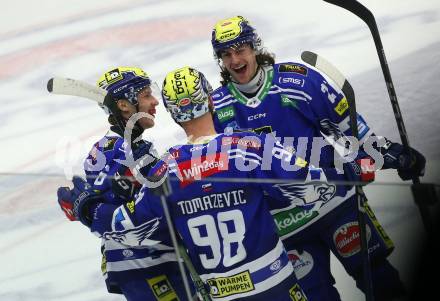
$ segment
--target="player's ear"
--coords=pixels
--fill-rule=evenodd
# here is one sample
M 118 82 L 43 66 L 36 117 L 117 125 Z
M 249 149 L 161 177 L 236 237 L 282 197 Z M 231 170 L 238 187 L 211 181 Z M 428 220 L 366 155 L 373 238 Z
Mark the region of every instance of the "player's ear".
M 210 114 L 214 114 L 214 106 L 213 102 L 212 97 L 213 96 L 209 95 L 208 101 L 208 105 L 209 111 L 212 113 Z
M 122 117 L 126 120 L 127 120 L 137 111 L 136 107 L 126 100 L 124 99 L 120 99 L 122 100 L 118 100 L 117 105 L 118 108 Z
M 127 101 L 123 99 L 121 99 L 117 101 L 117 105 L 118 109 L 122 112 L 129 112 L 130 110 L 130 103 Z

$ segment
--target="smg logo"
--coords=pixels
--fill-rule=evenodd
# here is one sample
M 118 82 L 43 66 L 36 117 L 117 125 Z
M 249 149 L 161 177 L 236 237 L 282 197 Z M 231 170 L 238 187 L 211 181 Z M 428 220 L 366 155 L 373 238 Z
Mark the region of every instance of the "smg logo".
M 219 110 L 216 112 L 218 119 L 220 122 L 224 122 L 231 119 L 235 116 L 235 112 L 232 106 L 228 106 L 224 108 Z
M 290 83 L 301 86 L 302 87 L 304 86 L 305 82 L 305 80 L 304 79 L 292 78 L 280 78 L 279 81 L 281 83 Z
M 252 115 L 248 117 L 248 121 L 250 121 L 264 118 L 266 117 L 266 113 L 257 113 L 259 114 Z

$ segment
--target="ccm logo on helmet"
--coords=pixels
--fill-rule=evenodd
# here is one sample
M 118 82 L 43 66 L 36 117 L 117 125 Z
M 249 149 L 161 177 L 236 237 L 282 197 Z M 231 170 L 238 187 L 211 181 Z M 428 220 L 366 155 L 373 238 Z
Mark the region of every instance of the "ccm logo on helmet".
M 235 32 L 230 32 L 232 31 L 228 32 L 227 32 L 219 36 L 218 40 L 225 40 L 232 37 L 234 37 L 238 34 Z

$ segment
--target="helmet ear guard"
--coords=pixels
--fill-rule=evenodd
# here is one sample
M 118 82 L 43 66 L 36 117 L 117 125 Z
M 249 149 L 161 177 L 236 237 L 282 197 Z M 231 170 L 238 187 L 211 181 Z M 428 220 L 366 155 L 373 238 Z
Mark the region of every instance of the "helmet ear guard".
M 202 73 L 193 68 L 186 66 L 187 67 L 180 68 L 168 73 L 164 79 L 162 91 L 162 97 L 164 105 L 176 123 L 186 122 L 197 118 L 209 112 L 209 101 L 212 90 L 211 86 Z

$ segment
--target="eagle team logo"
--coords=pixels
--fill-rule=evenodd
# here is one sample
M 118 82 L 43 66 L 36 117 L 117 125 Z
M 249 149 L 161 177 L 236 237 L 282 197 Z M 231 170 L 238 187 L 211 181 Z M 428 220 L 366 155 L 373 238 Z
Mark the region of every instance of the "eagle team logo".
M 307 185 L 301 184 L 278 184 L 274 186 L 280 189 L 284 196 L 291 200 L 294 204 L 303 205 L 315 204 L 320 207 L 331 199 L 332 199 L 335 194 L 336 190 L 336 186 L 331 184 L 323 183 L 316 184 L 311 184 Z

